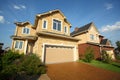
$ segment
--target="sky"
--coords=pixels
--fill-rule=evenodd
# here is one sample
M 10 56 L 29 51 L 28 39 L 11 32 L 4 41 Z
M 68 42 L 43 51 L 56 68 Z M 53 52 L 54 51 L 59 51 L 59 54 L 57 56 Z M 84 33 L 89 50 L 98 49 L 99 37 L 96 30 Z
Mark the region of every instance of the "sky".
M 0 5 L 0 42 L 4 43 L 4 48 L 6 47 L 10 47 L 12 41 L 10 37 L 12 35 L 14 35 L 15 30 L 16 26 L 15 26 L 14 22 L 19 22 L 30 21 L 30 23 L 34 25 L 34 22 L 36 14 L 38 14 L 52 10 L 58 9 L 62 11 L 62 12 L 66 17 L 68 21 L 72 24 L 71 32 L 73 31 L 75 27 L 80 27 L 91 22 L 94 22 L 95 26 L 96 26 L 100 33 L 100 34 L 105 36 L 105 38 L 109 38 L 109 39 L 115 47 L 115 42 L 119 40 L 120 42 L 120 0 L 1 0 Z

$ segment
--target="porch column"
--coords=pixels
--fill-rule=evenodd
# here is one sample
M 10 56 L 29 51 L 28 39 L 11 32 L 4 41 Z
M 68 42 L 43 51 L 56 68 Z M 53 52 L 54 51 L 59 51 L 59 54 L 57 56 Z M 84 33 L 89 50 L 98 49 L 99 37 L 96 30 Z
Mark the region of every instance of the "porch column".
M 25 41 L 24 45 L 25 43 L 24 48 L 24 54 L 26 54 L 27 48 L 28 40 L 25 40 Z

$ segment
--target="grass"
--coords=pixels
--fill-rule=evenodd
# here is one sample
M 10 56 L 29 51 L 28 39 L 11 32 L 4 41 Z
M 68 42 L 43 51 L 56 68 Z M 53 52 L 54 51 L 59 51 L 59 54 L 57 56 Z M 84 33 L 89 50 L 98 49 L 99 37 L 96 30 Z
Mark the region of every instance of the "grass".
M 91 63 L 87 63 L 93 66 L 99 67 L 104 69 L 109 70 L 115 72 L 119 72 L 120 74 L 120 63 L 112 62 L 110 64 L 101 62 L 102 61 L 93 60 Z M 80 62 L 83 62 L 83 61 L 80 60 Z M 84 63 L 85 63 L 86 62 L 84 62 Z

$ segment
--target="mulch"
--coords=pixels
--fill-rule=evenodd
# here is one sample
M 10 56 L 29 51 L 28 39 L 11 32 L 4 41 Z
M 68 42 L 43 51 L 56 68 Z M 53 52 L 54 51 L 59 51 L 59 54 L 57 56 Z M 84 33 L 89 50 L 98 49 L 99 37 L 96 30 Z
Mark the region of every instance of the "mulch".
M 107 70 L 95 67 L 84 63 L 76 62 L 70 62 L 68 63 L 63 63 L 55 64 L 51 64 L 47 65 L 47 74 L 51 79 L 52 80 L 120 80 L 120 73 L 114 72 Z

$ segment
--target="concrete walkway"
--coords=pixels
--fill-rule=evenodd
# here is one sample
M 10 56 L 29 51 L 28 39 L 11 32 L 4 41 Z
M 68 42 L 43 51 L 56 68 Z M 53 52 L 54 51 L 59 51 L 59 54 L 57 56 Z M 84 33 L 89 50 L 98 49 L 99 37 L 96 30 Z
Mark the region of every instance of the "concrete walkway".
M 50 80 L 50 78 L 46 75 L 48 74 L 42 74 L 38 80 Z

